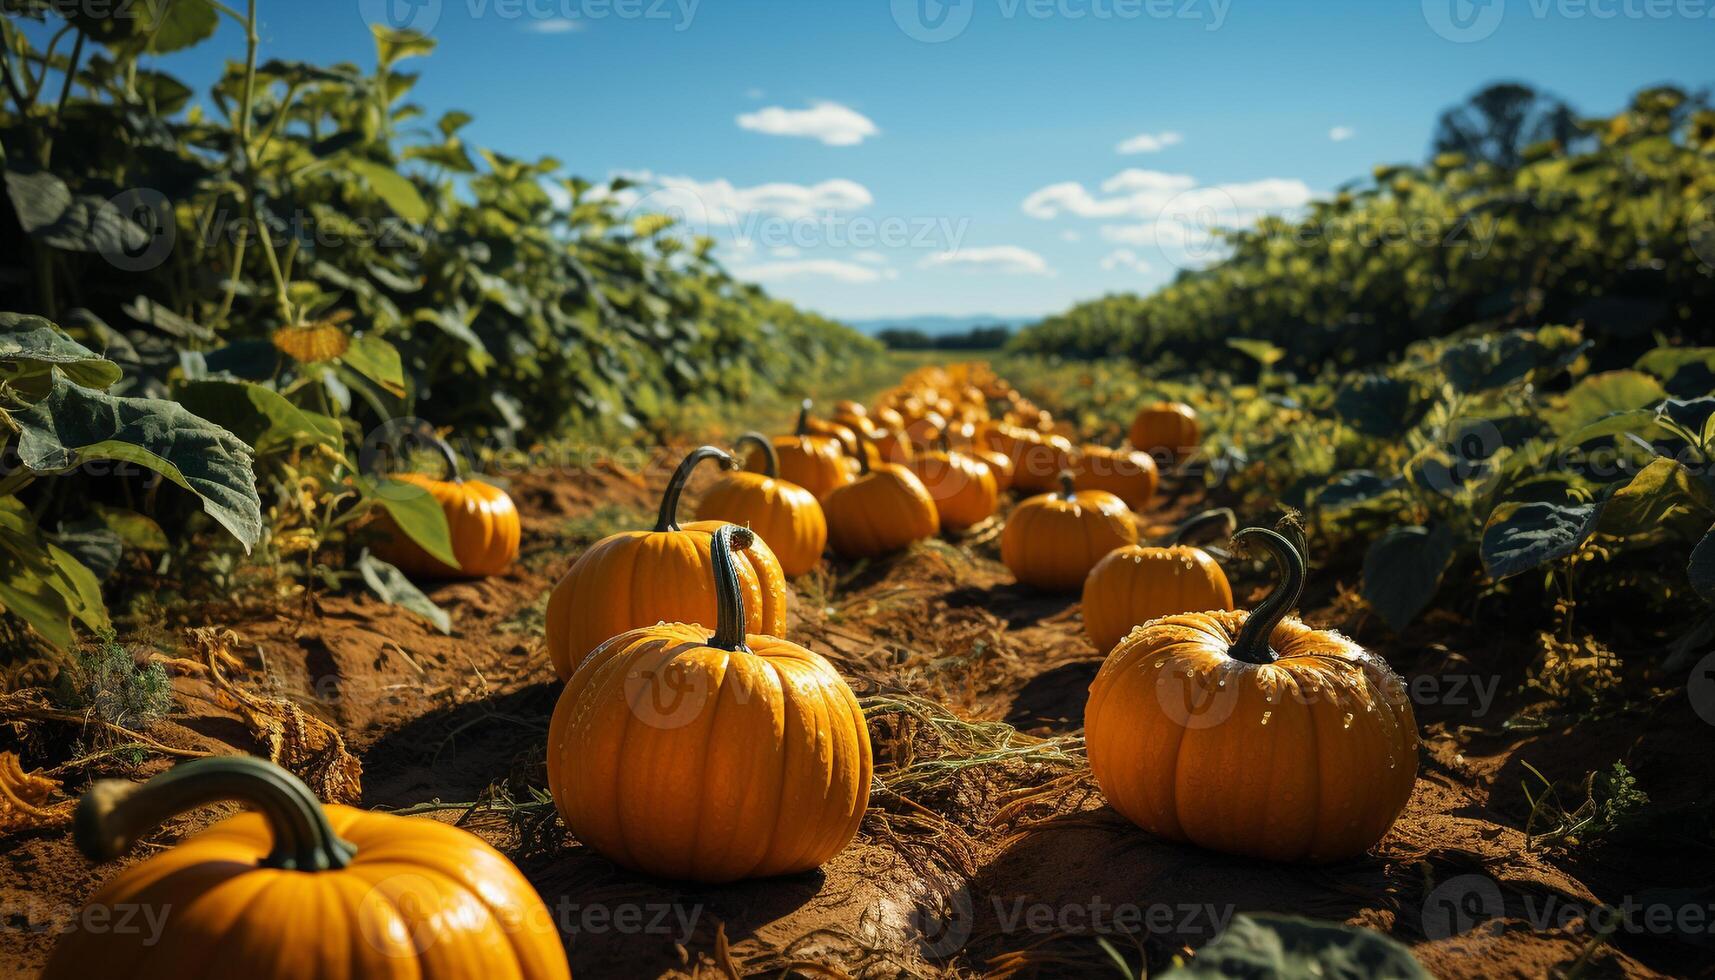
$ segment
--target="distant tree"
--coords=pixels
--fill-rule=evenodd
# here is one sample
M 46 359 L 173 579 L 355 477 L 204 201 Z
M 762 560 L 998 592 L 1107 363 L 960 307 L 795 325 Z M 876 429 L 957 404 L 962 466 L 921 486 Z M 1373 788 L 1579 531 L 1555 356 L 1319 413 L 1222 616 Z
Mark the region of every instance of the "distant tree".
M 876 336 L 887 348 L 897 350 L 919 350 L 930 349 L 932 345 L 930 337 L 922 331 L 914 328 L 892 327 L 879 331 Z
M 1473 162 L 1486 162 L 1509 172 L 1522 164 L 1528 146 L 1552 139 L 1570 153 L 1587 135 L 1579 125 L 1577 113 L 1568 104 L 1523 83 L 1504 82 L 1492 84 L 1471 96 L 1465 103 L 1444 111 L 1438 120 L 1432 142 L 1433 154 L 1460 153 Z
M 980 350 L 995 350 L 1005 346 L 1011 337 L 1011 329 L 1004 325 L 997 324 L 989 326 L 976 326 L 965 332 L 936 335 L 932 336 L 917 328 L 891 327 L 879 331 L 875 336 L 888 348 L 898 350 L 944 350 L 949 351 Z

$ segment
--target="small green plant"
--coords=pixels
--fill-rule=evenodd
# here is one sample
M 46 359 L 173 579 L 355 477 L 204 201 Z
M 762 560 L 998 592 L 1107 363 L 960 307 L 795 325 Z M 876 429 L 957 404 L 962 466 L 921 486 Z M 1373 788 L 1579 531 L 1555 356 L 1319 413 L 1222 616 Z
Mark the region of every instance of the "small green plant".
M 1522 787 L 1532 808 L 1526 822 L 1527 847 L 1534 849 L 1546 845 L 1577 847 L 1598 842 L 1636 823 L 1649 803 L 1648 795 L 1638 788 L 1636 779 L 1623 763 L 1616 761 L 1607 771 L 1590 771 L 1574 788 L 1553 783 L 1527 762 L 1523 763 L 1529 774 Z M 1569 809 L 1563 799 L 1578 799 L 1575 794 L 1582 794 L 1582 800 Z
M 83 648 L 60 672 L 54 699 L 63 708 L 84 713 L 89 720 L 133 731 L 145 731 L 171 711 L 173 701 L 170 677 L 159 663 L 138 664 L 132 652 L 118 642 L 114 632 L 109 628 L 99 633 L 94 644 Z

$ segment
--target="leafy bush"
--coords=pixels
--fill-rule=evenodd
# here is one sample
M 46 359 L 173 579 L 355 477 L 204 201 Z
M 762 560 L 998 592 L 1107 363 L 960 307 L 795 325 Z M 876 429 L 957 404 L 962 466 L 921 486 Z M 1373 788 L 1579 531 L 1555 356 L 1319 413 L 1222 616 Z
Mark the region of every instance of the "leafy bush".
M 131 652 L 118 642 L 112 630 L 108 629 L 98 633 L 95 643 L 81 650 L 60 672 L 54 698 L 60 707 L 84 713 L 91 719 L 113 726 L 142 731 L 167 715 L 172 707 L 171 679 L 159 663 L 138 666 Z

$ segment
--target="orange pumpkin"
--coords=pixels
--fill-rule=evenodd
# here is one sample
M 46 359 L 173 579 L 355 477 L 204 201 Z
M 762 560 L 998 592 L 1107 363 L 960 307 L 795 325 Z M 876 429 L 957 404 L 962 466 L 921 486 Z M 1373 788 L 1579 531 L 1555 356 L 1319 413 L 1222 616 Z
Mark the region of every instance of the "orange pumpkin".
M 836 416 L 846 416 L 863 418 L 868 416 L 868 411 L 862 403 L 848 399 L 835 402 L 833 411 Z
M 831 435 L 811 432 L 809 413 L 812 402 L 804 400 L 794 434 L 777 438 L 772 442 L 776 451 L 778 473 L 781 478 L 811 491 L 819 500 L 823 500 L 831 489 L 851 482 L 853 475 L 841 440 Z M 763 472 L 767 462 L 760 453 L 752 452 L 746 457 L 745 468 L 752 472 Z
M 433 819 L 401 817 L 338 805 L 323 806 L 297 777 L 263 760 L 243 756 L 206 758 L 181 764 L 143 784 L 111 780 L 96 782 L 78 803 L 73 840 L 97 862 L 116 859 L 156 826 L 179 813 L 226 800 L 238 801 L 257 811 L 234 816 L 121 871 L 90 898 L 89 912 L 113 915 L 126 909 L 165 912 L 158 928 L 75 930 L 64 933 L 41 975 L 49 980 L 122 977 L 170 980 L 255 976 L 296 980 L 391 977 L 507 977 L 557 980 L 571 976 L 558 930 L 534 888 L 505 857 L 474 835 Z
M 1020 490 L 1031 492 L 1046 492 L 1054 489 L 1058 473 L 1073 466 L 1073 446 L 1063 437 L 1003 423 L 987 426 L 979 436 L 984 446 L 1008 456 L 1013 465 L 1012 486 Z
M 877 428 L 900 432 L 905 428 L 906 420 L 898 410 L 890 406 L 882 406 L 873 415 Z
M 943 432 L 940 451 L 919 453 L 906 465 L 920 480 L 934 501 L 942 531 L 960 531 L 992 518 L 998 504 L 999 493 L 993 473 L 986 464 L 976 457 L 953 451 Z
M 1094 566 L 1084 584 L 1081 605 L 1086 635 L 1099 651 L 1108 652 L 1134 628 L 1160 617 L 1180 613 L 1233 609 L 1231 586 L 1219 564 L 1204 549 L 1178 544 L 1194 527 L 1221 521 L 1231 533 L 1233 513 L 1225 508 L 1204 512 L 1189 519 L 1155 545 L 1131 545 L 1114 550 Z
M 1001 539 L 1002 560 L 1021 583 L 1046 591 L 1070 593 L 1080 589 L 1093 566 L 1112 550 L 1137 542 L 1137 530 L 1123 501 L 1106 491 L 1075 491 L 1070 472 L 1060 474 L 1061 491 L 1032 497 L 1019 504 L 1009 515 Z
M 520 517 L 512 499 L 499 487 L 477 480 L 467 481 L 458 476 L 457 459 L 449 445 L 437 438 L 432 441 L 445 460 L 445 478 L 438 480 L 416 473 L 395 474 L 393 480 L 420 488 L 432 496 L 445 514 L 453 556 L 459 564 L 455 568 L 427 551 L 400 529 L 384 508 L 376 520 L 377 537 L 371 546 L 375 555 L 413 577 L 428 578 L 484 577 L 503 573 L 518 556 L 521 537 Z
M 922 482 L 906 466 L 890 463 L 870 464 L 867 453 L 860 453 L 860 474 L 854 482 L 835 489 L 824 502 L 830 541 L 835 552 L 849 558 L 873 557 L 902 549 L 915 541 L 935 536 L 940 520 L 935 504 Z
M 850 688 L 824 658 L 784 639 L 746 633 L 745 588 L 731 549 L 748 547 L 751 532 L 728 524 L 713 535 L 710 583 L 721 600 L 716 629 L 671 622 L 626 632 L 605 643 L 583 662 L 561 693 L 548 734 L 548 784 L 561 817 L 577 839 L 621 865 L 669 878 L 719 882 L 807 871 L 832 858 L 853 839 L 867 806 L 872 776 L 871 750 L 864 717 Z
M 1135 418 L 1129 430 L 1129 441 L 1137 449 L 1150 454 L 1159 460 L 1177 462 L 1191 455 L 1200 444 L 1200 424 L 1195 410 L 1181 402 L 1160 402 L 1142 409 Z
M 809 414 L 812 407 L 812 400 L 806 399 L 802 403 L 796 431 L 800 434 L 805 433 L 832 437 L 838 440 L 842 452 L 848 456 L 855 456 L 859 450 L 854 428 L 836 420 L 825 420 L 816 418 Z
M 680 526 L 675 516 L 684 485 L 698 463 L 713 458 L 732 470 L 738 461 L 717 447 L 705 446 L 690 452 L 673 474 L 664 493 L 657 523 L 652 531 L 625 531 L 603 539 L 584 552 L 555 587 L 547 607 L 546 644 L 558 676 L 568 678 L 581 660 L 603 642 L 625 631 L 665 621 L 714 625 L 719 609 L 708 575 L 711 536 L 724 522 L 702 521 Z M 746 586 L 749 631 L 783 636 L 786 626 L 786 587 L 781 565 L 765 542 L 759 542 L 739 557 L 739 576 Z
M 808 490 L 778 478 L 778 461 L 772 444 L 762 434 L 751 432 L 739 437 L 737 448 L 752 443 L 765 460 L 764 473 L 739 472 L 728 474 L 711 486 L 697 506 L 696 516 L 699 521 L 729 522 L 753 529 L 774 553 L 787 577 L 803 574 L 820 563 L 827 539 L 827 526 L 821 505 Z
M 875 452 L 868 454 L 872 463 L 876 462 L 902 464 L 908 463 L 914 454 L 910 442 L 896 429 L 880 429 L 870 436 L 870 442 Z
M 947 421 L 943 415 L 935 411 L 929 411 L 907 423 L 904 433 L 907 440 L 914 451 L 932 446 L 938 442 L 947 427 Z
M 997 490 L 1004 492 L 1012 486 L 1014 471 L 1011 457 L 993 450 L 977 448 L 972 450 L 972 454 L 988 465 L 996 481 Z
M 1417 766 L 1418 738 L 1412 709 L 1399 677 L 1381 660 L 1337 633 L 1314 630 L 1289 615 L 1300 597 L 1305 576 L 1303 557 L 1276 532 L 1253 527 L 1238 536 L 1263 545 L 1283 571 L 1282 581 L 1254 612 L 1220 611 L 1174 615 L 1152 621 L 1123 640 L 1108 657 L 1092 684 L 1085 714 L 1087 751 L 1093 775 L 1114 809 L 1152 834 L 1217 850 L 1277 861 L 1329 862 L 1360 855 L 1384 836 L 1411 796 Z
M 1132 510 L 1140 512 L 1147 508 L 1156 491 L 1158 483 L 1158 470 L 1153 458 L 1147 453 L 1135 450 L 1115 449 L 1092 445 L 1083 447 L 1074 462 L 1075 483 L 1078 488 L 1106 490 L 1120 497 Z

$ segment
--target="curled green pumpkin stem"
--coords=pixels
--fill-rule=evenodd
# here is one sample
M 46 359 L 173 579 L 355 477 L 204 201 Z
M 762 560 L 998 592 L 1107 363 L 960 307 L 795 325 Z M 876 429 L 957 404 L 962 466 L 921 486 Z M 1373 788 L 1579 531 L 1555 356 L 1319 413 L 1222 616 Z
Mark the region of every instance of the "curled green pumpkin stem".
M 731 470 L 739 467 L 739 461 L 730 454 L 714 446 L 702 446 L 689 453 L 679 465 L 671 477 L 663 495 L 657 522 L 654 531 L 658 533 L 680 530 L 677 520 L 678 505 L 686 482 L 694 469 L 704 460 L 717 459 L 725 469 Z
M 771 441 L 765 436 L 758 432 L 750 431 L 743 434 L 737 439 L 734 446 L 735 450 L 741 450 L 747 445 L 755 445 L 761 453 L 763 458 L 763 472 L 766 477 L 773 479 L 779 477 L 779 457 Z
M 1289 540 L 1272 530 L 1252 527 L 1239 532 L 1233 539 L 1238 542 L 1254 540 L 1268 552 L 1282 574 L 1281 580 L 1256 609 L 1251 612 L 1228 652 L 1233 659 L 1257 665 L 1273 663 L 1278 656 L 1269 643 L 1276 626 L 1297 607 L 1305 585 L 1306 569 L 1303 557 Z
M 457 455 L 449 444 L 443 439 L 435 435 L 431 435 L 432 444 L 446 466 L 443 478 L 446 482 L 463 483 L 463 478 L 460 474 L 460 469 Z
M 1213 508 L 1188 517 L 1157 541 L 1157 545 L 1163 547 L 1171 547 L 1179 544 L 1193 532 L 1203 527 L 1219 523 L 1223 526 L 1222 536 L 1231 536 L 1236 526 L 1236 516 L 1230 508 Z
M 732 551 L 748 549 L 756 539 L 749 528 L 729 523 L 716 530 L 711 540 L 711 562 L 717 599 L 717 627 L 710 641 L 710 646 L 731 652 L 750 652 L 746 642 L 746 617 L 743 584 L 739 576 Z
M 325 871 L 347 867 L 356 853 L 355 846 L 337 836 L 318 800 L 304 783 L 284 769 L 253 756 L 203 758 L 182 764 L 141 784 L 118 779 L 98 781 L 81 797 L 74 816 L 73 837 L 78 848 L 95 862 L 113 860 L 128 851 L 139 838 L 172 817 L 217 802 L 238 801 L 259 812 L 267 823 L 273 843 L 271 853 L 260 863 L 265 867 L 298 871 Z
M 801 402 L 800 412 L 797 418 L 794 434 L 800 436 L 811 434 L 808 427 L 810 413 L 812 408 L 812 400 L 807 398 Z

